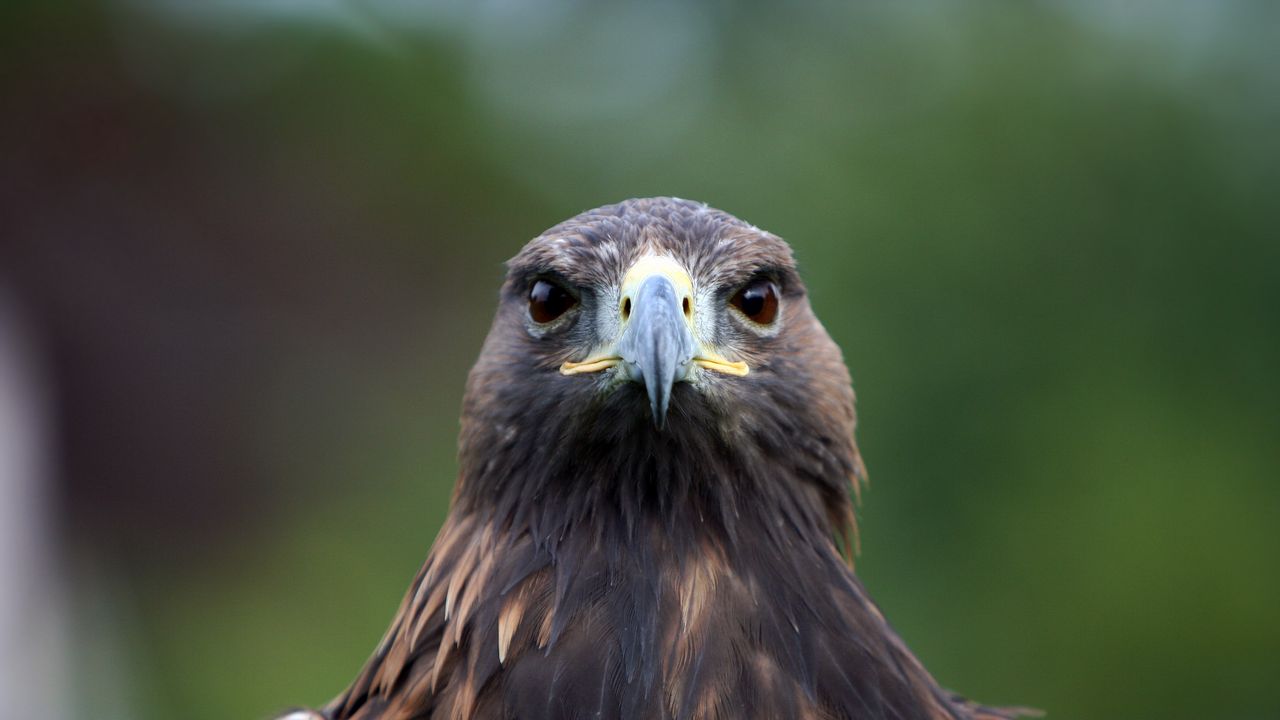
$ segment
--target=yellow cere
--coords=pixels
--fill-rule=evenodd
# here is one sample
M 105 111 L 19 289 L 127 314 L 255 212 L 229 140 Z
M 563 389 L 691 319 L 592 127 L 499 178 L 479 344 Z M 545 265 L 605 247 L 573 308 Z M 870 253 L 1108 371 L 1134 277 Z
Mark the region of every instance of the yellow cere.
M 649 254 L 639 259 L 626 273 L 620 288 L 621 297 L 625 298 L 633 296 L 645 280 L 654 275 L 665 276 L 672 284 L 677 293 L 682 299 L 687 298 L 692 301 L 693 293 L 692 281 L 686 270 L 675 260 L 669 256 Z

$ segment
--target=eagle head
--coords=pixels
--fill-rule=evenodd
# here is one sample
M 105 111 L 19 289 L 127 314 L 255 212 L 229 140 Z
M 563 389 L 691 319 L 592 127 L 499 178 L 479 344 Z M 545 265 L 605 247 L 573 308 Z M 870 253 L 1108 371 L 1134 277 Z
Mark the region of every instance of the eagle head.
M 852 514 L 847 492 L 863 473 L 854 438 L 854 396 L 841 353 L 812 312 L 790 248 L 782 239 L 705 204 L 669 198 L 631 200 L 585 212 L 540 234 L 510 260 L 495 320 L 467 386 L 461 445 L 464 481 L 488 485 L 515 476 L 514 468 L 544 468 L 544 483 L 556 478 L 637 476 L 639 483 L 659 478 L 676 487 L 726 481 L 720 466 L 764 467 L 784 457 L 793 465 L 785 475 L 810 480 L 813 487 L 796 490 L 823 494 L 839 534 L 851 530 Z M 669 496 L 672 487 L 654 489 Z

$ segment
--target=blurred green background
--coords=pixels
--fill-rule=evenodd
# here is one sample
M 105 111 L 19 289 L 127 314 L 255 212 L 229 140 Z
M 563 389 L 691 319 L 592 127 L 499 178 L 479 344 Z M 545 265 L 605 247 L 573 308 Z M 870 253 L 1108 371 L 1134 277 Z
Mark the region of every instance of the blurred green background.
M 633 196 L 670 195 L 705 200 L 792 242 L 818 314 L 844 350 L 859 394 L 860 440 L 873 482 L 864 497 L 860 573 L 898 630 L 944 685 L 988 702 L 1040 706 L 1056 718 L 1280 718 L 1280 131 L 1280 9 L 1270 2 L 686 3 L 136 0 L 107 4 L 10 1 L 0 9 L 0 279 L 22 318 L 50 411 L 48 571 L 66 601 L 54 647 L 65 672 L 51 705 L 71 717 L 251 719 L 339 693 L 377 642 L 447 511 L 462 383 L 491 319 L 504 260 L 545 227 L 587 208 Z

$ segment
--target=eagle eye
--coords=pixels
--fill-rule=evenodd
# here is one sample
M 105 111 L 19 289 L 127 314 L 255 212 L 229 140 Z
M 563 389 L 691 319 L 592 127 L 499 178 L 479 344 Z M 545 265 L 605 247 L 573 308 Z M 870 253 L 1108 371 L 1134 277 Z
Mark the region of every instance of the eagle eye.
M 542 324 L 550 323 L 560 317 L 577 303 L 576 298 L 560 286 L 548 280 L 538 279 L 532 286 L 529 293 L 529 314 L 531 319 L 536 322 Z
M 766 278 L 761 278 L 750 282 L 737 291 L 730 299 L 730 303 L 743 313 L 750 320 L 761 325 L 769 325 L 773 323 L 777 316 L 779 305 L 779 289 L 775 282 Z

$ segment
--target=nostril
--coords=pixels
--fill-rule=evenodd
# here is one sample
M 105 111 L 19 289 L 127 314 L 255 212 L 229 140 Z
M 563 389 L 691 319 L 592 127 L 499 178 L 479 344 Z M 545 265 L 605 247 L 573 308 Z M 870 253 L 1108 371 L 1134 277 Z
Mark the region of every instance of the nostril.
M 686 317 L 691 316 L 691 305 L 690 300 L 687 296 L 682 300 L 682 305 L 683 311 Z
M 628 319 L 631 311 L 631 301 L 629 297 L 624 299 L 622 310 L 622 316 L 624 320 Z

